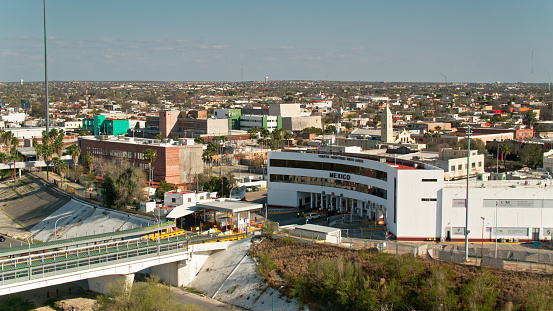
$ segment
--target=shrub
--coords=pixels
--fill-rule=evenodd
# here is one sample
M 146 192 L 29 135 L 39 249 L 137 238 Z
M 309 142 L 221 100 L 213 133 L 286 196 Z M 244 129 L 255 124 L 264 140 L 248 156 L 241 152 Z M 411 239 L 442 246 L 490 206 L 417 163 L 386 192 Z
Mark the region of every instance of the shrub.
M 35 306 L 26 298 L 15 296 L 10 296 L 12 297 L 7 297 L 0 300 L 0 310 L 11 311 L 26 311 L 33 310 Z
M 264 278 L 266 279 L 269 275 L 269 273 L 275 269 L 276 269 L 276 265 L 274 262 L 273 258 L 269 255 L 265 253 L 261 253 L 259 256 L 259 260 L 257 268 L 256 268 L 258 273 Z
M 441 268 L 433 270 L 428 278 L 422 282 L 418 297 L 418 305 L 421 310 L 438 310 L 442 309 L 447 310 L 452 310 L 456 309 L 457 303 L 457 297 L 454 292 L 452 287 L 449 285 L 453 274 L 448 269 Z
M 496 281 L 495 277 L 490 274 L 488 270 L 483 269 L 480 274 L 473 279 L 467 284 L 461 288 L 461 299 L 463 302 L 463 310 L 475 310 L 484 311 L 493 310 L 496 303 L 496 301 L 498 290 L 494 288 Z
M 534 310 L 538 311 L 553 310 L 553 294 L 551 289 L 547 286 L 543 286 L 538 288 L 533 289 L 528 295 L 528 299 L 524 306 L 526 310 Z

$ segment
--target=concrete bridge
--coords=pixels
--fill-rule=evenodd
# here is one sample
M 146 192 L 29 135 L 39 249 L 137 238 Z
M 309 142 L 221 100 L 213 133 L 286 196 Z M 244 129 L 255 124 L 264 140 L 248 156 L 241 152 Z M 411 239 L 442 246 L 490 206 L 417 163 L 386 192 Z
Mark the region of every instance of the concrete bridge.
M 21 246 L 17 253 L 3 254 L 8 256 L 0 261 L 0 295 L 4 295 L 81 280 L 87 279 L 91 290 L 103 293 L 108 291 L 107 283 L 122 279 L 128 282 L 133 282 L 134 274 L 149 267 L 152 275 L 158 275 L 162 281 L 177 286 L 188 285 L 213 251 L 227 249 L 231 240 L 243 238 L 247 235 L 214 237 L 198 236 L 190 237 L 181 235 L 155 241 L 139 237 L 130 233 L 128 238 L 102 243 L 84 244 L 80 241 L 81 246 L 67 247 L 67 243 L 62 240 L 58 241 L 59 245 L 49 243 L 48 251 L 44 250 L 37 252 L 40 248 L 34 247 L 26 251 Z

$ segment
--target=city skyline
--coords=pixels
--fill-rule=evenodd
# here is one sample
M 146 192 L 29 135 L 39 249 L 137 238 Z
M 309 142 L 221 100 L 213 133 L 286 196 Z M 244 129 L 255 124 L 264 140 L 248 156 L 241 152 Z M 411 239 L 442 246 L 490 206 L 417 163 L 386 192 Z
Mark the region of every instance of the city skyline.
M 553 3 L 542 1 L 517 2 L 513 1 L 465 1 L 461 3 L 444 3 L 437 1 L 393 1 L 389 2 L 349 1 L 342 3 L 331 1 L 280 1 L 275 3 L 246 1 L 237 2 L 215 1 L 192 3 L 177 1 L 96 1 L 92 3 L 62 0 L 46 0 L 46 15 L 48 42 L 48 80 L 119 81 L 260 81 L 267 77 L 271 80 L 393 81 L 406 82 L 507 82 L 550 82 L 549 72 L 553 71 L 553 60 L 547 57 L 553 54 L 553 44 L 549 39 L 548 14 L 553 7 Z M 0 6 L 0 27 L 4 30 L 0 38 L 0 82 L 44 81 L 43 11 L 42 0 L 3 2 Z

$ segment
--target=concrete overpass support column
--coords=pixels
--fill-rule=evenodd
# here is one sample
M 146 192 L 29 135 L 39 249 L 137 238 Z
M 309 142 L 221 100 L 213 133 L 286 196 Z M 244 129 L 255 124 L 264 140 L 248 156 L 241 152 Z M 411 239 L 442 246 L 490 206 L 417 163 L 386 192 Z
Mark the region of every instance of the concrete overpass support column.
M 310 193 L 310 208 L 313 209 L 314 196 L 313 193 Z
M 174 262 L 156 266 L 151 266 L 149 274 L 159 276 L 160 281 L 170 284 L 173 286 L 187 286 L 194 278 L 210 255 L 212 251 L 207 251 L 205 252 L 194 252 L 189 260 Z
M 104 294 L 109 294 L 109 284 L 111 283 L 115 285 L 118 282 L 125 282 L 129 287 L 132 286 L 134 279 L 134 274 L 128 274 L 124 275 L 110 275 L 93 278 L 88 279 L 89 289 L 96 292 Z
M 357 204 L 358 214 L 360 217 L 363 217 L 363 214 L 364 202 L 360 200 L 357 200 Z

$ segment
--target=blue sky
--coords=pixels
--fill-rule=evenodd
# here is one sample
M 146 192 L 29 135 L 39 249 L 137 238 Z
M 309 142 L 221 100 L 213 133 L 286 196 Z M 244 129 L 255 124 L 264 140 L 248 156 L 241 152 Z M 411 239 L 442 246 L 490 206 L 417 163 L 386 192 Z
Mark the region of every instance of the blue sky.
M 259 1 L 96 0 L 92 1 L 46 0 L 48 47 L 48 80 L 78 80 L 219 81 L 262 80 L 266 75 L 272 80 L 413 81 L 418 82 L 443 81 L 442 73 L 452 82 L 549 82 L 548 71 L 553 74 L 553 1 L 514 1 L 504 0 L 470 1 L 349 1 L 301 0 Z M 43 81 L 44 77 L 42 0 L 0 0 L 0 81 Z M 533 50 L 533 75 L 531 73 Z

